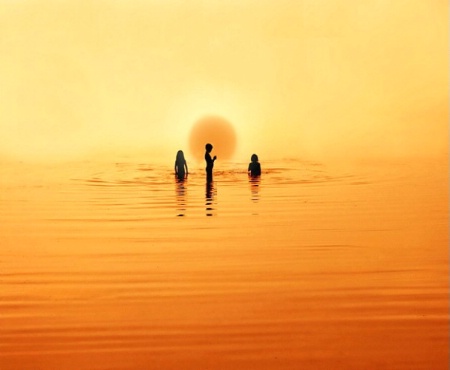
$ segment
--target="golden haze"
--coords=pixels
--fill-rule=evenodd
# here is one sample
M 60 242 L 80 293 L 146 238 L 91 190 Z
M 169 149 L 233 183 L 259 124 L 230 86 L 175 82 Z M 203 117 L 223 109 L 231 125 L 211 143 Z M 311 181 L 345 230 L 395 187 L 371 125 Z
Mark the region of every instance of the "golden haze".
M 98 152 L 115 154 L 155 153 L 165 158 L 188 146 L 189 133 L 194 122 L 207 114 L 218 114 L 233 123 L 240 143 L 235 159 L 247 158 L 252 151 L 264 157 L 302 157 L 440 156 L 447 153 L 448 83 L 448 4 L 444 1 L 322 1 L 310 0 L 278 2 L 166 1 L 95 1 L 62 2 L 25 0 L 20 2 L 4 1 L 0 3 L 0 21 L 2 25 L 0 72 L 0 113 L 1 157 L 35 159 L 76 158 Z

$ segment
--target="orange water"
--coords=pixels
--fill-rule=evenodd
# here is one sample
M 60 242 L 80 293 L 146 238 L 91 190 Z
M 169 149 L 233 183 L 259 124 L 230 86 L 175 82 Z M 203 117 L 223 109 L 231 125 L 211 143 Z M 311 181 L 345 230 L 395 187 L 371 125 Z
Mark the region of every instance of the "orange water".
M 217 167 L 212 188 L 207 189 L 202 168 L 193 171 L 185 183 L 176 183 L 169 166 L 135 163 L 74 163 L 64 166 L 34 167 L 22 164 L 5 165 L 1 180 L 0 227 L 0 369 L 424 369 L 448 369 L 448 359 L 448 182 L 446 161 L 396 161 L 342 168 L 321 163 L 293 161 L 264 163 L 261 180 L 248 180 L 243 163 Z

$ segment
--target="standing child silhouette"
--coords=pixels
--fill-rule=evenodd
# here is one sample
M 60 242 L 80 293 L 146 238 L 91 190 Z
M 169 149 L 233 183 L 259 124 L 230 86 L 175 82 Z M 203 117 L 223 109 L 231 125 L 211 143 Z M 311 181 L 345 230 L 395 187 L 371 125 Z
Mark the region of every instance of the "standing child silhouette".
M 254 176 L 260 176 L 261 174 L 261 167 L 259 162 L 258 161 L 258 156 L 255 154 L 254 153 L 251 157 L 251 162 L 248 167 L 248 171 L 249 175 Z
M 177 153 L 175 163 L 174 170 L 175 168 L 175 175 L 181 180 L 188 176 L 188 169 L 186 160 L 185 160 L 183 151 L 179 150 Z
M 207 180 L 208 182 L 212 181 L 213 177 L 213 172 L 214 162 L 217 158 L 215 155 L 212 159 L 210 153 L 214 147 L 209 143 L 205 145 L 206 154 L 205 152 L 206 170 Z

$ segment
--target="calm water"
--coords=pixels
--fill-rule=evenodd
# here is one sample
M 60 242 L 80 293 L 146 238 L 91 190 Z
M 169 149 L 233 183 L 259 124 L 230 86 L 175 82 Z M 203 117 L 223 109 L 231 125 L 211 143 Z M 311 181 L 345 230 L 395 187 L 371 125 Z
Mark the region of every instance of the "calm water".
M 0 182 L 0 370 L 11 369 L 448 369 L 448 171 L 446 161 L 387 162 L 343 168 L 320 163 L 293 161 L 263 163 L 262 179 L 248 180 L 245 170 L 247 164 L 217 165 L 213 186 L 206 186 L 203 169 L 194 169 L 186 182 L 175 182 L 171 167 L 134 162 L 97 164 L 89 162 L 58 166 L 4 165 Z

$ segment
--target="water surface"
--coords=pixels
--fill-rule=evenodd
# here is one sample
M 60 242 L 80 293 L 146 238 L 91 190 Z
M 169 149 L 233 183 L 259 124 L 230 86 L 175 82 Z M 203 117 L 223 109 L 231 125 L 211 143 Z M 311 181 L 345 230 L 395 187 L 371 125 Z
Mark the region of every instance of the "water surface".
M 244 164 L 217 165 L 213 184 L 206 185 L 203 168 L 194 169 L 184 183 L 175 180 L 170 166 L 136 162 L 112 163 L 79 162 L 66 165 L 33 166 L 22 164 L 5 165 L 0 184 L 0 369 L 448 369 L 448 185 L 446 161 L 394 161 L 345 167 L 295 160 L 264 163 L 262 178 L 248 179 Z

